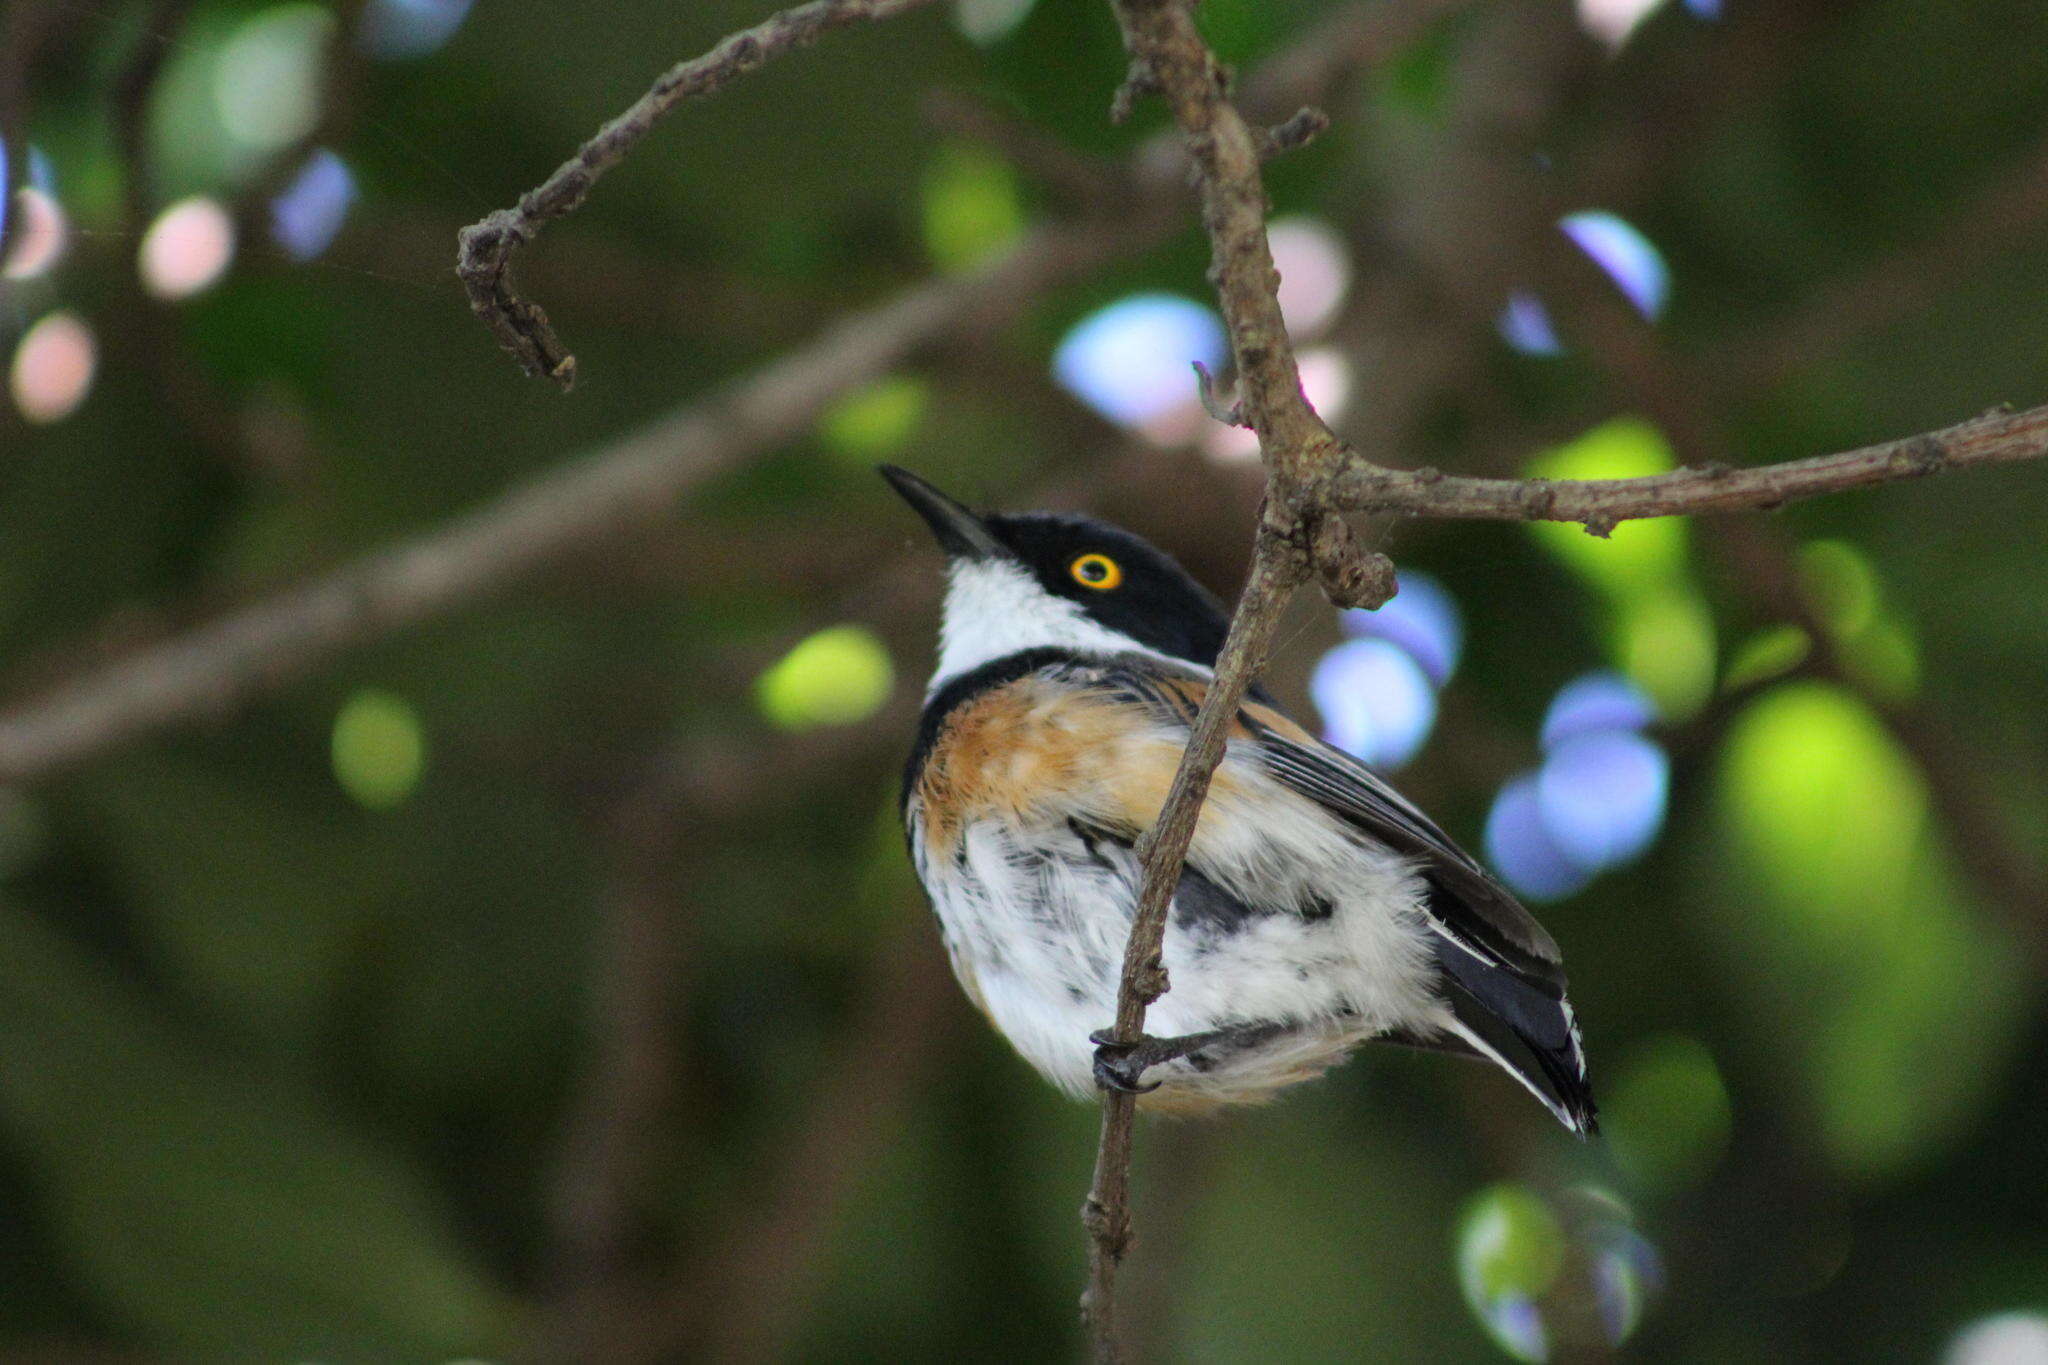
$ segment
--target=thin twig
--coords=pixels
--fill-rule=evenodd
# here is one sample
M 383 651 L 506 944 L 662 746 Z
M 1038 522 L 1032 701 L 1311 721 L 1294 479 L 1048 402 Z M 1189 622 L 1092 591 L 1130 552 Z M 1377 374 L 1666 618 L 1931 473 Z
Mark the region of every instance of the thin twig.
M 333 656 L 473 601 L 571 551 L 604 543 L 661 519 L 679 496 L 753 453 L 799 434 L 835 396 L 886 372 L 916 351 L 969 322 L 985 325 L 1020 310 L 1052 284 L 1084 274 L 1147 239 L 1152 224 L 1136 221 L 1079 229 L 1048 229 L 1031 234 L 1004 258 L 973 274 L 920 285 L 869 311 L 844 319 L 812 343 L 609 446 L 508 492 L 496 501 L 431 532 L 368 554 L 356 562 L 213 622 L 72 678 L 0 715 L 0 783 L 48 777 L 153 730 L 226 711 L 301 676 Z
M 712 94 L 736 78 L 832 30 L 858 23 L 885 19 L 934 2 L 930 0 L 815 0 L 776 14 L 756 26 L 727 36 L 706 53 L 671 67 L 634 104 L 606 124 L 539 186 L 523 195 L 514 207 L 495 211 L 460 232 L 457 268 L 473 309 L 530 376 L 550 378 L 566 391 L 575 380 L 575 359 L 560 343 L 542 308 L 516 295 L 507 277 L 512 256 L 549 222 L 578 208 L 597 181 L 647 135 L 657 121 L 685 101 Z
M 1284 606 L 1307 573 L 1300 548 L 1262 521 L 1250 573 L 1236 609 L 1212 686 L 1198 717 L 1158 821 L 1138 846 L 1145 873 L 1123 962 L 1114 1032 L 1118 1041 L 1137 1042 L 1142 1036 L 1146 1008 L 1169 988 L 1161 957 L 1165 918 L 1210 780 L 1223 755 L 1228 724 L 1262 666 Z M 1106 1090 L 1094 1178 L 1082 1212 L 1090 1237 L 1089 1280 L 1082 1300 L 1095 1360 L 1113 1362 L 1122 1358 L 1115 1299 L 1116 1274 L 1132 1240 L 1129 1197 L 1135 1105 L 1132 1094 Z
M 1433 470 L 1393 471 L 1361 463 L 1350 464 L 1328 482 L 1334 505 L 1361 511 L 1393 512 L 1441 518 L 1578 522 L 1601 535 L 1623 520 L 1768 509 L 1796 500 L 1926 476 L 1947 470 L 2031 460 L 2048 455 L 2048 405 L 2015 413 L 1997 410 L 1950 427 L 1840 453 L 1750 468 L 1708 465 L 1635 478 L 1591 480 L 1495 479 L 1448 476 Z

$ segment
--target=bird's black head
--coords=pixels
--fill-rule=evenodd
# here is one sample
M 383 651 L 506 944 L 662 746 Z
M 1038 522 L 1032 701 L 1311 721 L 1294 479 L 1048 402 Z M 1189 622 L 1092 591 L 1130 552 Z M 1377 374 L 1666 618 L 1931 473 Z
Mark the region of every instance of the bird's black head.
M 1128 531 L 1091 518 L 1050 512 L 976 515 L 906 470 L 882 465 L 881 473 L 926 521 L 954 565 L 945 626 L 945 653 L 962 652 L 958 663 L 967 664 L 1037 647 L 1113 648 L 1113 637 L 1176 659 L 1213 666 L 1228 625 L 1220 603 L 1169 556 Z M 942 655 L 941 672 L 950 671 Z

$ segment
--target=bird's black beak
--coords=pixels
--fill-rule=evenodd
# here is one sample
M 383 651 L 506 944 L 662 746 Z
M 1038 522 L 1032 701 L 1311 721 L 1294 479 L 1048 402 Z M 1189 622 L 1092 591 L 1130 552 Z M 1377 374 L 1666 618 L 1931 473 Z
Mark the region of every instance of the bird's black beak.
M 1008 556 L 1008 551 L 993 535 L 983 520 L 921 478 L 899 467 L 883 464 L 877 470 L 928 524 L 944 552 L 951 558 L 978 559 Z

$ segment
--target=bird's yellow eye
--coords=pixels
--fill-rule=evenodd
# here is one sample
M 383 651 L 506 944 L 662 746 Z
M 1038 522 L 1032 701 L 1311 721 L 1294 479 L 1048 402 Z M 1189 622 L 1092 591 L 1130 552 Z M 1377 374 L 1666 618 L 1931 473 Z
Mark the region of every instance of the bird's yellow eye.
M 1103 591 L 1117 588 L 1123 582 L 1123 571 L 1114 560 L 1101 553 L 1089 553 L 1076 558 L 1070 566 L 1070 572 L 1075 581 L 1088 588 Z

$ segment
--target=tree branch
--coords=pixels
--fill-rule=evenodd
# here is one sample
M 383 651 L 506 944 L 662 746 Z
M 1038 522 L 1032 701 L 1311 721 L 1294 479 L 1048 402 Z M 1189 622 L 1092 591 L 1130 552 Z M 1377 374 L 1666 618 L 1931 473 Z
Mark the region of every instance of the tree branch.
M 729 35 L 704 54 L 671 67 L 633 105 L 606 124 L 539 186 L 521 196 L 516 206 L 491 213 L 460 232 L 457 268 L 473 310 L 531 377 L 548 377 L 566 391 L 575 380 L 575 361 L 556 336 L 542 308 L 517 296 L 507 279 L 511 257 L 549 222 L 578 208 L 597 181 L 647 135 L 657 121 L 685 101 L 713 93 L 770 60 L 840 27 L 883 19 L 929 4 L 934 0 L 817 0 L 777 13 L 752 28 Z
M 1121 1042 L 1141 1040 L 1146 1009 L 1170 986 L 1160 958 L 1166 914 L 1211 778 L 1223 755 L 1228 724 L 1260 669 L 1285 605 L 1306 575 L 1306 561 L 1298 547 L 1262 520 L 1250 573 L 1234 614 L 1216 674 L 1157 822 L 1138 845 L 1144 876 L 1123 963 L 1113 1035 Z M 1105 1090 L 1101 1131 L 1093 1182 L 1082 1211 L 1091 1240 L 1088 1284 L 1082 1300 L 1095 1360 L 1110 1363 L 1122 1359 L 1115 1304 L 1116 1274 L 1132 1240 L 1129 1195 L 1135 1112 L 1133 1095 Z
M 1145 1009 L 1170 987 L 1160 960 L 1166 914 L 1227 731 L 1293 589 L 1314 573 L 1336 602 L 1379 606 L 1393 591 L 1391 568 L 1381 556 L 1367 552 L 1337 514 L 1340 509 L 1451 517 L 1578 521 L 1600 536 L 1630 518 L 1776 507 L 1794 499 L 1971 466 L 2037 458 L 2048 453 L 2048 408 L 1995 412 L 1944 430 L 1849 452 L 1751 470 L 1704 466 L 1646 478 L 1565 482 L 1451 478 L 1433 470 L 1397 471 L 1375 465 L 1340 444 L 1305 400 L 1277 299 L 1277 279 L 1263 229 L 1267 204 L 1258 163 L 1276 140 L 1251 131 L 1228 101 L 1228 77 L 1200 37 L 1187 0 L 1111 0 L 1133 63 L 1111 113 L 1124 115 L 1136 94 L 1157 93 L 1169 104 L 1194 164 L 1212 255 L 1211 273 L 1236 361 L 1243 419 L 1259 435 L 1268 484 L 1251 573 L 1168 798 L 1140 849 L 1145 870 L 1121 973 L 1113 1039 L 1124 1046 L 1142 1041 Z M 1127 1094 L 1106 1093 L 1093 1183 L 1081 1213 L 1090 1237 L 1090 1272 L 1082 1304 L 1096 1361 L 1122 1360 L 1115 1301 L 1116 1271 L 1130 1244 L 1129 1184 L 1136 1102 Z
M 1948 470 L 2036 459 L 2048 454 L 2048 405 L 2016 413 L 1999 409 L 1947 428 L 1845 452 L 1751 468 L 1710 465 L 1643 477 L 1596 480 L 1516 480 L 1446 476 L 1434 470 L 1395 471 L 1356 461 L 1328 480 L 1333 504 L 1355 511 L 1393 512 L 1442 518 L 1580 522 L 1600 536 L 1622 520 L 1771 509 L 1791 501 L 1930 475 Z
M 1127 1046 L 1143 1040 L 1145 1011 L 1169 986 L 1160 958 L 1166 914 L 1211 777 L 1223 755 L 1226 729 L 1261 665 L 1285 604 L 1313 570 L 1345 602 L 1378 605 L 1392 592 L 1392 572 L 1383 557 L 1365 555 L 1349 531 L 1314 495 L 1315 477 L 1341 454 L 1341 445 L 1306 400 L 1277 297 L 1278 278 L 1264 229 L 1267 207 L 1260 164 L 1274 142 L 1249 128 L 1228 97 L 1228 75 L 1208 49 L 1184 0 L 1111 0 L 1132 65 L 1111 114 L 1126 113 L 1134 93 L 1158 92 L 1169 106 L 1193 165 L 1211 249 L 1211 277 L 1232 345 L 1244 422 L 1258 434 L 1269 484 L 1250 569 L 1216 672 L 1160 815 L 1139 846 L 1145 871 L 1121 970 L 1112 1038 Z M 1095 1360 L 1114 1363 L 1124 1356 L 1116 1321 L 1115 1276 L 1130 1243 L 1129 1183 L 1136 1102 L 1131 1095 L 1106 1091 L 1094 1179 L 1081 1213 L 1090 1237 L 1089 1281 L 1081 1301 Z M 1321 117 L 1304 110 L 1305 124 Z
M 0 715 L 0 783 L 44 778 L 150 731 L 231 709 L 259 693 L 303 676 L 328 658 L 483 596 L 567 552 L 611 539 L 659 519 L 683 494 L 756 451 L 801 433 L 836 395 L 871 379 L 960 326 L 1010 315 L 1058 281 L 1084 274 L 1157 230 L 1147 219 L 1118 224 L 1036 231 L 1004 258 L 973 274 L 920 285 L 868 312 L 842 320 L 813 343 L 610 446 L 531 481 L 446 526 L 367 555 L 354 563 L 184 634 L 94 669 Z

